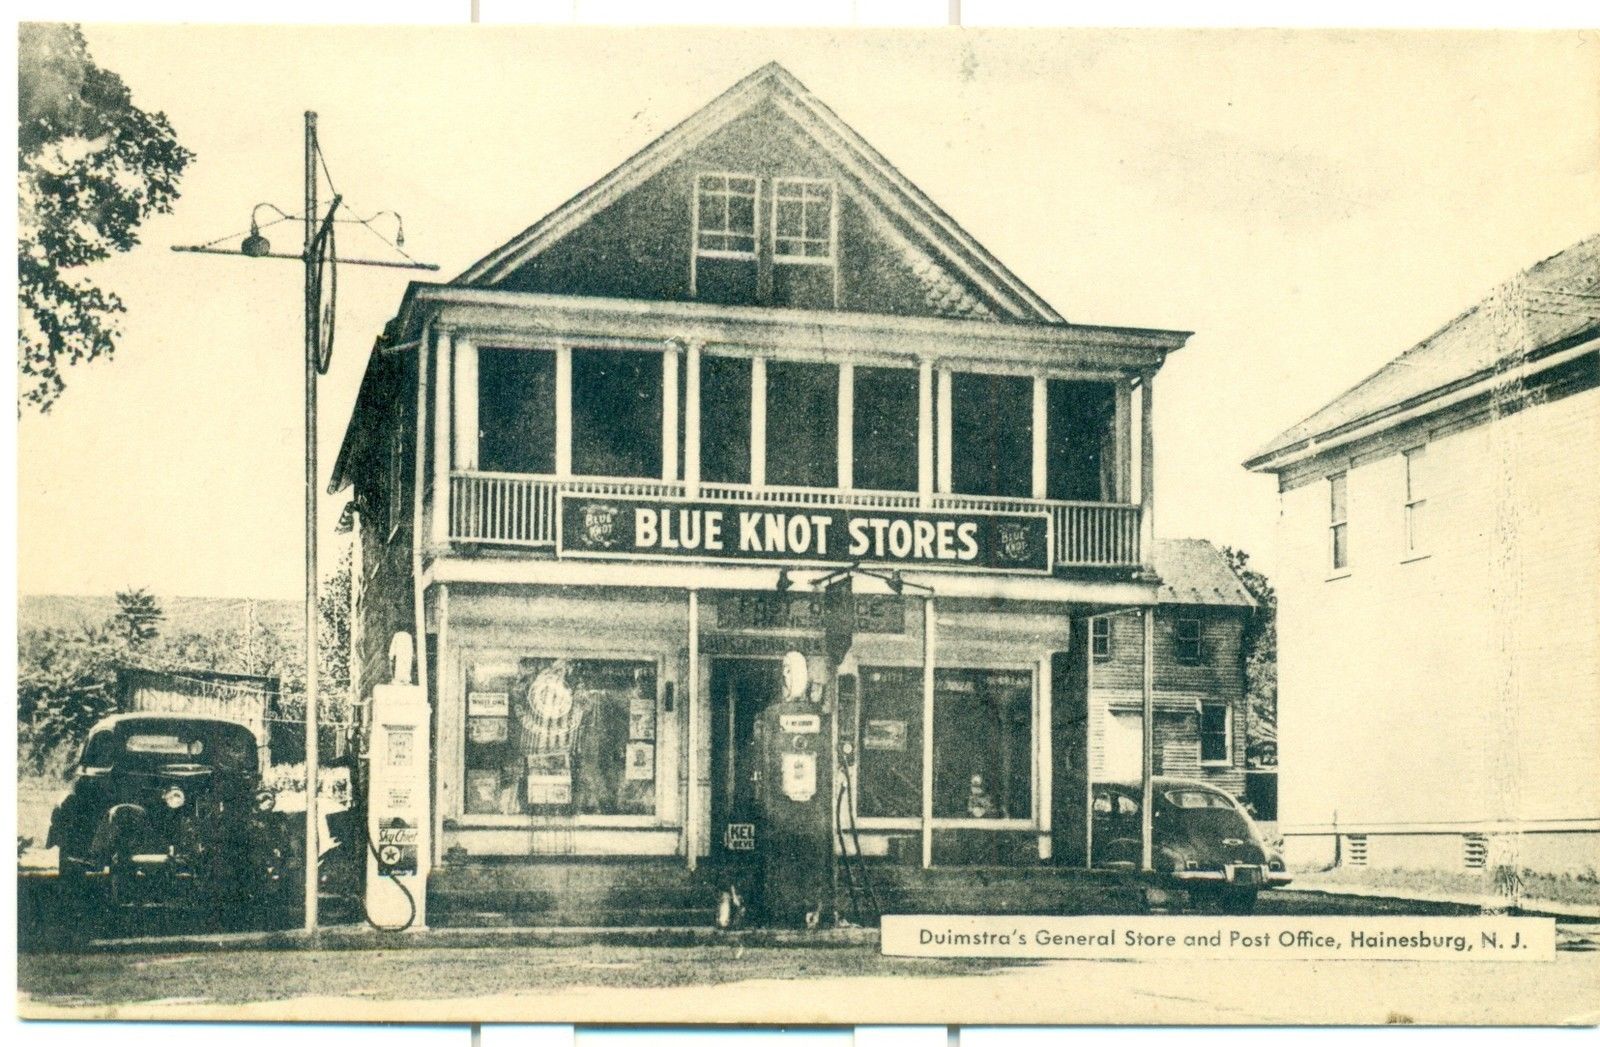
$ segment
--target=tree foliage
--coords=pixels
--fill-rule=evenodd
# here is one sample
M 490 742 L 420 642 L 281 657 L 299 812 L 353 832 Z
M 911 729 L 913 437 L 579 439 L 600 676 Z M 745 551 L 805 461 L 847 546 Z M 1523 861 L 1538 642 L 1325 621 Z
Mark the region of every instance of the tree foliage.
M 157 637 L 164 616 L 156 598 L 142 588 L 123 591 L 116 594 L 118 609 L 108 625 L 128 642 L 130 647 L 137 649 Z
M 1275 590 L 1265 575 L 1249 567 L 1250 555 L 1244 551 L 1225 546 L 1224 553 L 1233 569 L 1258 605 L 1246 626 L 1242 639 L 1245 666 L 1248 713 L 1246 759 L 1251 767 L 1275 767 L 1277 763 L 1277 643 L 1276 620 L 1277 600 Z
M 95 64 L 79 27 L 65 24 L 22 24 L 18 40 L 18 143 L 19 177 L 18 260 L 20 394 L 23 401 L 46 413 L 66 388 L 62 368 L 113 354 L 120 331 L 118 315 L 126 310 L 117 294 L 97 286 L 78 270 L 138 245 L 138 228 L 149 215 L 170 212 L 178 194 L 178 180 L 194 155 L 180 145 L 164 113 L 140 110 L 120 76 Z

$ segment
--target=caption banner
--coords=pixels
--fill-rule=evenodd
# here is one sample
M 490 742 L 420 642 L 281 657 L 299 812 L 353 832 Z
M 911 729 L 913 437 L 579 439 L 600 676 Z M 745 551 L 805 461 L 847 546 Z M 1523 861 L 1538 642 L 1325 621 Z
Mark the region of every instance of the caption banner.
M 1555 960 L 1555 921 L 1549 918 L 1488 916 L 1476 917 L 1217 917 L 1195 916 L 1052 917 L 885 915 L 882 919 L 881 952 L 894 956 L 1082 959 L 1399 960 L 1524 962 Z

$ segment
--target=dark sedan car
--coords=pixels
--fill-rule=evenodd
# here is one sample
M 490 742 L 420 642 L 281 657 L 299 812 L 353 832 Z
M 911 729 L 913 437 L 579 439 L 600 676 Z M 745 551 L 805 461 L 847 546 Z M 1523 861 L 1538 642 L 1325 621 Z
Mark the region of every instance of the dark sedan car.
M 79 901 L 98 897 L 93 888 L 102 887 L 113 905 L 209 906 L 212 913 L 238 915 L 258 905 L 278 904 L 293 841 L 274 811 L 275 795 L 263 787 L 259 747 L 253 731 L 239 723 L 205 716 L 162 713 L 128 713 L 106 717 L 90 731 L 67 794 L 52 815 L 47 845 L 59 848 L 58 863 L 62 888 Z
M 1253 821 L 1232 796 L 1211 785 L 1182 779 L 1158 777 L 1153 780 L 1153 870 L 1187 892 L 1194 905 L 1213 904 L 1227 912 L 1249 912 L 1253 907 L 1259 890 L 1291 882 L 1280 853 L 1265 841 Z M 1096 784 L 1092 791 L 1094 864 L 1098 868 L 1138 869 L 1141 851 L 1141 785 L 1136 782 Z

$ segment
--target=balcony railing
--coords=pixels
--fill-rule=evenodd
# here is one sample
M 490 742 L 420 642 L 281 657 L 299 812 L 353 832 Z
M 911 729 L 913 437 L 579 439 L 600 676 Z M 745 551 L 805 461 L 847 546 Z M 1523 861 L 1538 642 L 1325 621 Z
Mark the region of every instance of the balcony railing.
M 1044 512 L 1051 516 L 1055 542 L 1054 556 L 1057 567 L 1129 567 L 1141 564 L 1139 506 L 1120 503 L 1078 502 L 947 494 L 934 494 L 925 506 L 917 493 L 701 483 L 699 500 L 735 503 L 862 507 L 909 510 L 921 507 L 947 511 Z M 555 546 L 557 492 L 656 498 L 683 498 L 684 483 L 642 479 L 568 478 L 506 473 L 456 472 L 451 475 L 449 537 L 455 542 L 546 548 Z

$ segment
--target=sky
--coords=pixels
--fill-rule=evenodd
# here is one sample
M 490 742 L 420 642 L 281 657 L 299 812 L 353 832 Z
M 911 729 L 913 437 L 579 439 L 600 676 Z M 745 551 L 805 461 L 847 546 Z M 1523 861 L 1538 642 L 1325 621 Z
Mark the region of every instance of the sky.
M 128 303 L 116 358 L 70 371 L 65 397 L 47 417 L 26 411 L 18 422 L 19 592 L 102 593 L 137 585 L 168 595 L 292 597 L 302 592 L 301 272 L 294 263 L 173 253 L 169 247 L 243 235 L 254 203 L 300 208 L 302 112 L 314 109 L 334 183 L 356 212 L 401 211 L 408 251 L 453 277 L 762 63 L 776 58 L 1070 321 L 1195 331 L 1156 379 L 1157 530 L 1164 537 L 1202 537 L 1248 550 L 1271 573 L 1276 483 L 1238 464 L 1260 445 L 1440 326 L 1518 270 L 1600 230 L 1600 37 L 1539 33 L 966 31 L 428 29 L 87 26 L 93 57 L 125 78 L 138 105 L 163 111 L 195 155 L 174 213 L 147 223 L 141 246 L 93 273 Z M 373 339 L 396 308 L 410 273 L 347 267 L 340 272 L 338 338 L 331 373 L 321 381 L 319 443 L 324 485 Z M 394 257 L 380 241 L 344 227 L 340 254 Z M 331 526 L 348 494 L 322 498 L 324 561 L 339 548 Z M 266 229 L 279 250 L 297 251 L 297 225 Z

